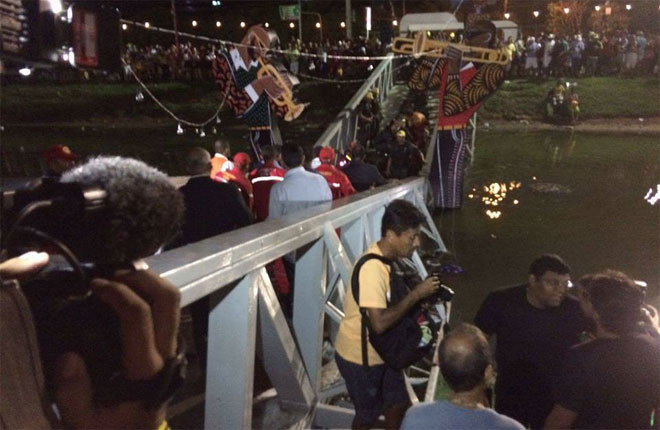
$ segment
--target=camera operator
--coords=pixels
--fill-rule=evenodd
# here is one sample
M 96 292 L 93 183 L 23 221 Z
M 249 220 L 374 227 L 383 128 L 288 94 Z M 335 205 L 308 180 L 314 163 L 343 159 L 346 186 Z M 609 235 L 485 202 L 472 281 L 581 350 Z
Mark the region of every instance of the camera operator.
M 91 293 L 83 300 L 64 297 L 64 301 L 80 303 L 91 297 L 111 313 L 116 322 L 110 329 L 116 332 L 119 354 L 112 355 L 112 340 L 101 330 L 93 344 L 60 351 L 49 361 L 44 353 L 44 340 L 57 344 L 61 339 L 44 339 L 44 333 L 60 335 L 54 330 L 49 331 L 39 324 L 50 320 L 41 315 L 41 321 L 34 307 L 35 302 L 52 300 L 47 290 L 30 291 L 34 280 L 42 276 L 45 286 L 54 290 L 66 286 L 49 281 L 54 261 L 61 257 L 41 252 L 30 251 L 0 264 L 1 352 L 0 382 L 5 396 L 11 392 L 12 401 L 3 401 L 0 407 L 0 428 L 168 428 L 165 419 L 166 406 L 183 380 L 185 361 L 178 348 L 180 293 L 174 285 L 136 263 L 139 259 L 154 253 L 175 234 L 180 224 L 183 207 L 180 197 L 165 175 L 139 161 L 114 157 L 99 157 L 65 174 L 61 182 L 77 184 L 82 187 L 96 186 L 104 191 L 102 218 L 96 220 L 86 212 L 70 222 L 79 222 L 80 226 L 71 230 L 80 236 L 75 240 L 63 233 L 69 247 L 80 260 L 80 267 L 86 268 L 92 263 L 98 268 L 116 268 L 103 277 L 92 271 L 84 284 Z M 83 354 L 91 349 L 113 358 L 113 379 L 108 381 L 107 387 L 96 385 L 98 362 Z M 99 401 L 99 392 L 108 387 L 116 389 L 114 402 Z M 72 226 L 57 224 L 43 229 L 56 238 L 58 231 Z M 81 326 L 75 333 L 93 332 L 98 326 Z M 52 214 L 48 213 L 35 218 L 43 223 Z M 83 250 L 93 254 L 94 260 L 90 262 Z M 72 206 L 65 198 L 65 206 Z M 84 228 L 93 225 L 91 231 Z

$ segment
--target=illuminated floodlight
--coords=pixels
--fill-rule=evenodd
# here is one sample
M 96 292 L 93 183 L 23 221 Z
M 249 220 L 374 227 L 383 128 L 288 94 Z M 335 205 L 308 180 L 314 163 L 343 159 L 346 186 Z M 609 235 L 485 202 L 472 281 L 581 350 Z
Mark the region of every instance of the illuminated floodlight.
M 366 29 L 367 31 L 371 31 L 372 27 L 371 10 L 371 7 L 366 7 L 366 17 L 365 15 L 366 23 Z
M 75 58 L 75 54 L 73 48 L 69 48 L 68 57 L 69 64 L 73 67 L 77 66 L 76 65 Z
M 630 4 L 626 4 L 625 9 L 626 7 L 626 10 L 630 11 L 632 9 L 632 5 Z
M 566 7 L 563 9 L 563 11 L 566 15 L 567 14 L 570 12 L 570 8 Z
M 264 25 L 266 28 L 269 28 L 269 22 L 265 22 Z
M 69 57 L 68 52 L 67 54 L 66 52 L 62 54 L 62 60 L 66 62 L 68 62 Z
M 290 21 L 289 26 L 291 29 L 295 28 L 295 25 L 292 21 L 291 23 Z
M 150 29 L 150 24 L 149 22 L 145 22 L 144 25 L 144 27 L 148 29 L 149 27 Z
M 398 19 L 397 21 L 396 19 L 392 21 L 392 25 L 394 26 L 398 26 Z
M 340 27 L 343 28 L 345 28 L 346 27 L 346 23 L 343 21 L 340 22 Z
M 533 13 L 534 17 L 537 18 L 538 18 L 538 17 L 540 13 L 538 10 L 534 10 Z
M 62 12 L 63 8 L 61 0 L 49 0 L 49 6 L 51 10 L 54 14 L 58 14 Z
M 26 66 L 18 70 L 19 74 L 22 76 L 27 77 L 31 75 L 32 71 L 31 69 Z
M 128 28 L 127 24 L 123 23 L 125 24 L 122 24 L 122 30 L 124 30 L 124 31 L 128 29 Z
M 216 27 L 220 28 L 222 24 L 220 21 L 216 21 Z
M 594 6 L 595 11 L 598 12 L 601 10 L 601 6 L 599 5 L 595 5 L 597 6 Z
M 198 23 L 196 20 L 193 20 L 192 22 L 192 26 L 195 27 L 197 27 Z
M 504 13 L 505 20 L 506 19 L 508 20 L 510 18 L 510 14 L 511 13 L 508 12 Z
M 318 30 L 319 29 L 321 28 L 321 24 L 320 22 L 316 22 L 315 26 Z
M 70 6 L 67 8 L 67 12 L 66 16 L 67 22 L 71 23 L 73 18 L 73 11 L 72 6 Z
M 240 27 L 243 28 L 245 28 L 246 27 L 246 23 L 243 21 L 240 22 Z

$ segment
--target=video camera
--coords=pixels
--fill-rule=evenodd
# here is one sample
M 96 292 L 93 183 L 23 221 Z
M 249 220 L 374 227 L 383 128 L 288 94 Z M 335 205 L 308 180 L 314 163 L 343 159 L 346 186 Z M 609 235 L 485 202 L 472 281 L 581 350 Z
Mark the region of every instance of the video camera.
M 3 235 L 3 251 L 11 258 L 32 250 L 46 251 L 51 255 L 48 265 L 35 276 L 22 284 L 22 289 L 31 307 L 35 322 L 48 390 L 52 391 L 56 360 L 63 353 L 72 351 L 80 354 L 85 360 L 95 393 L 95 399 L 99 404 L 110 405 L 122 401 L 122 394 L 116 391 L 108 382 L 121 368 L 121 344 L 118 319 L 111 308 L 90 292 L 89 281 L 96 277 L 109 277 L 119 266 L 112 264 L 103 264 L 99 250 L 100 228 L 107 219 L 107 192 L 98 187 L 84 187 L 76 183 L 62 183 L 51 180 L 44 180 L 29 189 L 18 191 L 14 194 L 12 206 L 5 213 L 5 218 L 11 220 Z

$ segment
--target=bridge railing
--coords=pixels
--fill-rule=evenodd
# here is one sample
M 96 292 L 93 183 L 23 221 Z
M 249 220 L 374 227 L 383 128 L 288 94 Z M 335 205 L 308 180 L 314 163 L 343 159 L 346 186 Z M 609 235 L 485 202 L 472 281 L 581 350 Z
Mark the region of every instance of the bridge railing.
M 425 233 L 437 242 L 438 249 L 445 248 L 425 204 L 427 181 L 421 177 L 382 187 L 304 210 L 281 219 L 266 221 L 163 253 L 147 260 L 151 267 L 181 289 L 183 307 L 207 295 L 211 303 L 209 322 L 205 404 L 205 428 L 252 428 L 253 385 L 255 354 L 259 355 L 271 382 L 276 390 L 280 406 L 296 415 L 296 427 L 307 428 L 313 425 L 325 427 L 349 427 L 352 419 L 352 410 L 324 404 L 324 400 L 337 391 L 336 386 L 324 391 L 321 382 L 323 333 L 336 333 L 337 326 L 343 315 L 343 301 L 353 263 L 370 243 L 380 238 L 381 219 L 386 205 L 393 199 L 401 198 L 409 200 L 419 208 L 426 217 Z M 293 319 L 287 323 L 266 270 L 266 265 L 276 259 L 295 252 L 295 283 L 293 287 Z M 414 260 L 424 274 L 420 258 L 415 254 Z M 336 234 L 341 227 L 341 238 Z
M 384 101 L 394 85 L 394 62 L 403 60 L 395 60 L 395 57 L 390 53 L 387 58 L 381 61 L 368 78 L 350 100 L 336 118 L 319 138 L 314 146 L 330 146 L 340 151 L 346 148 L 350 143 L 356 139 L 358 127 L 358 107 L 368 92 L 376 88 L 379 90 L 378 99 L 381 103 Z

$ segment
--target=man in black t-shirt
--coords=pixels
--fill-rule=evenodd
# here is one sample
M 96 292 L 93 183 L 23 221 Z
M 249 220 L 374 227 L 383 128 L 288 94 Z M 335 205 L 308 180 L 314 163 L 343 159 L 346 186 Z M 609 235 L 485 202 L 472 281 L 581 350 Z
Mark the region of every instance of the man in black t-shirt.
M 476 325 L 489 336 L 496 335 L 496 361 L 498 374 L 495 389 L 495 408 L 497 412 L 514 418 L 527 427 L 540 428 L 553 405 L 552 390 L 563 356 L 571 346 L 578 342 L 580 334 L 586 329 L 586 322 L 577 301 L 566 294 L 570 283 L 570 267 L 557 255 L 543 255 L 535 260 L 530 267 L 528 284 L 512 287 L 490 293 L 479 310 L 475 319 Z
M 546 428 L 615 429 L 659 429 L 658 414 L 660 407 L 660 345 L 657 338 L 639 330 L 639 322 L 642 318 L 643 295 L 641 289 L 629 278 L 621 272 L 607 271 L 596 275 L 588 275 L 580 280 L 579 298 L 584 312 L 596 325 L 595 339 L 575 347 L 567 354 L 555 397 L 556 403 L 546 422 Z M 654 330 L 657 330 L 657 312 L 655 312 Z

